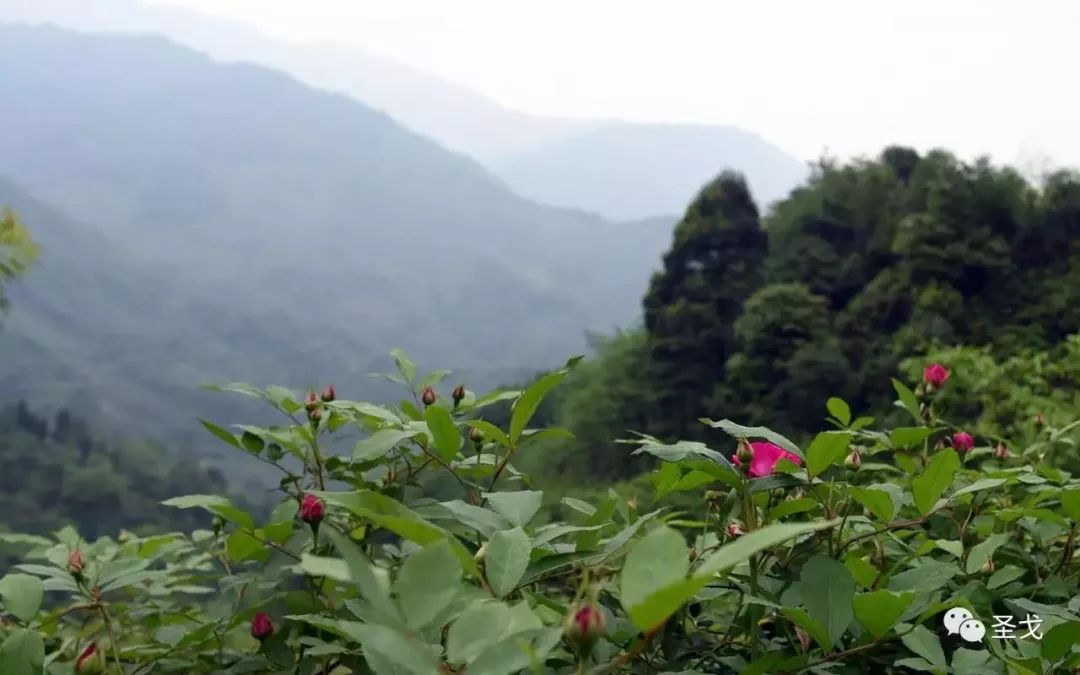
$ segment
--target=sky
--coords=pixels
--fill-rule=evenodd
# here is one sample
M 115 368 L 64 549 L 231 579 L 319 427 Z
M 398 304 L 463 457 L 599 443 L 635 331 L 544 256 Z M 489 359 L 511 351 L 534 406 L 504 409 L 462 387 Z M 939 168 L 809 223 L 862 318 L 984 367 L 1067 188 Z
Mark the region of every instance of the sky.
M 944 145 L 966 156 L 987 153 L 999 160 L 1035 166 L 1049 162 L 1080 166 L 1080 136 L 1075 130 L 1080 91 L 1074 84 L 1080 57 L 1073 38 L 1080 33 L 1080 3 L 1072 0 L 814 0 L 402 0 L 142 0 L 149 3 L 179 6 L 244 21 L 275 37 L 343 43 L 357 46 L 470 88 L 510 108 L 540 115 L 617 118 L 639 121 L 732 124 L 757 132 L 799 157 L 875 153 L 885 144 L 899 141 L 921 149 Z

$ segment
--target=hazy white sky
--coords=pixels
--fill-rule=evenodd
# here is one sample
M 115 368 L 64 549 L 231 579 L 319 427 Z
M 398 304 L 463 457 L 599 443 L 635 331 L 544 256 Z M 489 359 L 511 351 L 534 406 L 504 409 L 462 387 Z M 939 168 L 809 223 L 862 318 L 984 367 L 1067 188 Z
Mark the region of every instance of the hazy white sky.
M 509 107 L 532 113 L 568 116 L 733 124 L 754 130 L 799 156 L 876 152 L 885 142 L 905 142 L 921 148 L 942 144 L 965 154 L 988 152 L 1003 161 L 1028 162 L 1045 158 L 1080 166 L 1077 77 L 1080 72 L 1080 1 L 1064 0 L 542 0 L 150 0 L 243 20 L 279 37 L 333 41 L 356 45 L 469 87 Z

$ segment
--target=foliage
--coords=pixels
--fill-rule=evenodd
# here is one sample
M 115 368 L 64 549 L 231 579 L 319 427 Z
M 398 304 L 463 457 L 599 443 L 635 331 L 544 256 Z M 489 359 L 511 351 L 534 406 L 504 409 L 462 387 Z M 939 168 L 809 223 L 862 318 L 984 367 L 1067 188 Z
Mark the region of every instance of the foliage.
M 6 283 L 15 277 L 25 273 L 36 256 L 37 249 L 26 229 L 10 209 L 2 209 L 0 213 L 0 310 L 7 308 L 8 300 L 4 291 Z
M 411 392 L 396 408 L 271 388 L 230 385 L 229 390 L 267 402 L 292 422 L 274 427 L 204 425 L 233 449 L 277 467 L 281 502 L 268 518 L 254 515 L 223 497 L 201 494 L 170 498 L 165 505 L 207 512 L 213 527 L 193 532 L 87 540 L 68 527 L 51 538 L 4 535 L 27 549 L 27 559 L 0 580 L 5 621 L 0 631 L 0 671 L 7 673 L 157 673 L 568 673 L 839 673 L 920 671 L 942 673 L 1042 673 L 1080 666 L 1080 626 L 1074 537 L 1080 520 L 1080 481 L 1025 452 L 996 456 L 977 428 L 975 449 L 960 453 L 946 445 L 954 430 L 937 412 L 942 391 L 894 383 L 906 425 L 882 429 L 835 397 L 827 405 L 834 428 L 801 447 L 768 428 L 710 421 L 728 440 L 714 449 L 693 440 L 669 444 L 641 437 L 637 452 L 660 460 L 650 480 L 663 494 L 695 494 L 704 514 L 694 519 L 664 507 L 646 512 L 616 495 L 591 503 L 567 497 L 565 522 L 536 522 L 543 496 L 514 465 L 556 430 L 533 431 L 533 416 L 545 395 L 572 373 L 577 359 L 519 392 L 445 397 L 398 351 L 398 377 Z M 986 622 L 986 636 L 960 639 L 941 625 L 957 607 Z M 1022 616 L 1039 636 L 994 639 L 990 616 Z M 766 451 L 784 458 L 753 479 L 727 459 Z M 430 474 L 448 476 L 458 490 L 453 498 L 433 498 L 424 487 Z M 515 401 L 505 425 L 482 420 L 488 406 L 508 398 Z M 955 371 L 944 392 L 967 375 Z M 334 450 L 344 437 L 352 448 Z

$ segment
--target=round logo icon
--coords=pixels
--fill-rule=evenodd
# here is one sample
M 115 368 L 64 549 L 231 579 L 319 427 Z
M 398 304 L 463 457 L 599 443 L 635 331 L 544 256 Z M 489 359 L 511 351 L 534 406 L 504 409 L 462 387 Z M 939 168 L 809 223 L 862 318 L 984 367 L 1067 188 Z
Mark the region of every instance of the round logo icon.
M 950 635 L 958 634 L 964 640 L 968 642 L 981 642 L 985 636 L 986 632 L 985 625 L 979 620 L 973 617 L 970 611 L 962 607 L 956 607 L 947 611 L 943 617 L 943 623 Z

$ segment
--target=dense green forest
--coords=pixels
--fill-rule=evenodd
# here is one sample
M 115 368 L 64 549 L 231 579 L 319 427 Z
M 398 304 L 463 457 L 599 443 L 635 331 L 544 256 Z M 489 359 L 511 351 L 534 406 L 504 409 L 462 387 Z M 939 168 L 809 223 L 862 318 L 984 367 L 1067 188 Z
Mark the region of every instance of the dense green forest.
M 569 478 L 626 479 L 643 469 L 640 461 L 628 461 L 627 446 L 609 442 L 634 430 L 663 438 L 711 438 L 698 418 L 728 418 L 772 427 L 800 439 L 822 430 L 825 399 L 840 395 L 858 414 L 892 415 L 889 379 L 902 369 L 915 376 L 923 355 L 976 366 L 967 371 L 979 374 L 965 412 L 983 416 L 1003 438 L 1030 431 L 1032 417 L 1039 413 L 1060 419 L 1072 414 L 1080 388 L 1076 335 L 1080 330 L 1080 174 L 1056 172 L 1035 186 L 1013 169 L 985 161 L 965 162 L 943 150 L 920 155 L 911 149 L 891 147 L 875 159 L 819 162 L 809 181 L 766 212 L 754 202 L 739 174 L 725 173 L 703 188 L 675 229 L 673 241 L 644 299 L 644 327 L 597 340 L 597 357 L 574 374 L 552 407 L 553 420 L 572 429 L 577 439 L 559 454 L 559 473 Z

